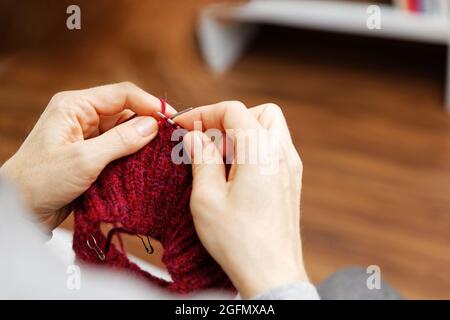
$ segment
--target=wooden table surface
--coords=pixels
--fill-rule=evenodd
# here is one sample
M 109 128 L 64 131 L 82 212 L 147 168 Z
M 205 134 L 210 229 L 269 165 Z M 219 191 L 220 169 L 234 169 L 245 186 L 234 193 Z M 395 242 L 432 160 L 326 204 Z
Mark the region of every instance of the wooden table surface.
M 296 146 L 301 154 L 304 164 L 302 204 L 302 233 L 306 265 L 312 280 L 317 283 L 339 268 L 351 265 L 379 265 L 384 278 L 408 298 L 450 298 L 450 116 L 443 111 L 445 49 L 440 47 L 266 27 L 235 69 L 224 75 L 213 75 L 201 61 L 194 37 L 194 19 L 197 8 L 203 2 L 187 1 L 178 6 L 158 1 L 123 6 L 120 16 L 95 18 L 89 17 L 89 5 L 84 6 L 86 24 L 78 34 L 62 31 L 37 44 L 15 45 L 14 50 L 4 44 L 0 56 L 0 161 L 6 160 L 18 147 L 54 93 L 63 90 L 82 88 L 107 83 L 129 80 L 158 96 L 166 96 L 173 105 L 180 108 L 236 98 L 251 106 L 266 102 L 274 102 L 283 107 Z M 141 257 L 146 257 L 139 239 L 131 238 L 126 241 L 129 251 Z M 156 255 L 146 259 L 158 264 L 161 249 Z M 64 227 L 71 228 L 70 218 Z

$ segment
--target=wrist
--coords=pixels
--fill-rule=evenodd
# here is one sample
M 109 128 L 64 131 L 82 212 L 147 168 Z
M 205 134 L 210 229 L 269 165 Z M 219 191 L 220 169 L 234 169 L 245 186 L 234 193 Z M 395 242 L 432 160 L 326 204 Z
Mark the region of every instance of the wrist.
M 28 173 L 23 170 L 25 166 L 21 165 L 19 160 L 17 159 L 15 154 L 12 158 L 8 159 L 0 169 L 0 173 L 11 185 L 15 187 L 18 194 L 23 203 L 30 209 L 34 212 L 33 201 L 31 196 L 30 187 L 25 181 L 27 180 L 22 177 L 26 177 Z
M 13 157 L 7 160 L 0 169 L 0 174 L 14 186 L 20 194 L 21 198 L 26 201 L 27 204 L 29 204 L 29 200 L 27 194 L 29 193 L 26 191 L 27 187 L 21 182 L 20 171 L 17 166 L 16 163 L 17 161 L 14 156 Z
M 12 168 L 11 168 L 13 164 L 12 162 L 12 158 L 9 158 L 0 168 L 0 175 L 6 179 L 8 181 L 13 184 L 17 187 L 17 184 L 16 179 L 14 176 Z
M 14 162 L 13 158 L 11 158 L 3 164 L 0 168 L 0 176 L 7 180 L 7 182 L 16 187 L 20 192 L 20 196 L 22 200 L 26 200 L 26 195 L 24 191 L 24 186 L 22 186 L 16 173 L 16 169 L 14 169 Z M 45 227 L 37 229 L 49 240 L 52 238 L 52 232 L 47 230 L 53 230 Z M 38 218 L 37 220 L 38 223 L 45 226 L 45 223 L 41 223 Z M 39 217 L 36 215 L 34 215 L 34 219 Z
M 272 266 L 260 264 L 251 268 L 245 268 L 250 272 L 241 272 L 244 270 L 240 270 L 230 277 L 243 299 L 250 299 L 258 295 L 266 292 L 274 288 L 289 284 L 306 282 L 310 282 L 302 263 L 292 263 L 290 264 L 281 262 L 279 266 Z

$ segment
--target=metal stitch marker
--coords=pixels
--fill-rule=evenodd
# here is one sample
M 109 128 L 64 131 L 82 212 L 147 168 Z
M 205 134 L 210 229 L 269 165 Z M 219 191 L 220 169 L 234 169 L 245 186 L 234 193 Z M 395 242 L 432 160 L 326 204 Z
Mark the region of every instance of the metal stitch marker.
M 86 242 L 89 248 L 95 251 L 98 257 L 101 261 L 104 261 L 106 257 L 105 255 L 98 245 L 96 240 L 94 236 L 91 233 L 90 236 L 92 238 L 94 246 L 93 244 L 92 246 L 88 238 L 86 241 Z
M 92 245 L 88 238 L 86 242 L 89 248 L 95 252 L 100 260 L 103 261 L 107 258 L 105 254 L 98 245 L 96 240 L 94 236 L 90 234 L 93 244 Z M 145 243 L 143 236 L 136 234 L 137 237 L 140 238 L 147 253 L 148 254 L 150 255 L 154 253 L 154 249 L 148 236 L 145 236 L 147 239 L 148 244 Z M 133 234 L 131 233 L 123 230 L 119 230 L 121 231 L 129 234 Z M 117 230 L 121 229 L 122 228 L 118 228 Z M 107 247 L 109 247 L 108 244 Z
M 154 249 L 152 245 L 151 244 L 150 240 L 148 236 L 146 236 L 148 242 L 148 246 L 145 242 L 143 237 L 137 234 L 135 235 L 140 238 L 142 242 L 147 253 L 148 254 L 150 255 L 154 253 Z

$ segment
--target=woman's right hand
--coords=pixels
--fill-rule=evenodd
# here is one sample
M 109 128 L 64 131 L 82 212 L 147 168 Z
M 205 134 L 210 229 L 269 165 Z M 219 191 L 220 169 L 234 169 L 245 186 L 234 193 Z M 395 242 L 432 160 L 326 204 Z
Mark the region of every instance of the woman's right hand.
M 200 107 L 178 117 L 177 122 L 190 131 L 184 138 L 185 147 L 190 153 L 193 165 L 193 187 L 190 204 L 195 226 L 200 239 L 207 250 L 224 269 L 243 298 L 249 298 L 281 285 L 308 281 L 303 262 L 300 234 L 300 199 L 302 172 L 302 164 L 300 158 L 293 145 L 287 125 L 280 108 L 273 104 L 267 104 L 248 109 L 241 102 L 223 102 L 218 104 Z M 245 130 L 251 133 L 260 132 L 259 139 L 279 139 L 278 152 L 275 156 L 277 172 L 270 174 L 265 173 L 262 163 L 249 163 L 250 156 L 242 163 L 234 163 L 227 178 L 223 157 L 223 148 L 218 148 L 206 134 L 200 131 L 193 131 L 195 121 L 201 121 L 204 130 L 213 128 L 229 132 L 234 130 L 229 136 L 236 146 L 245 146 Z M 249 145 L 243 148 L 239 147 L 235 148 L 234 161 L 253 148 Z

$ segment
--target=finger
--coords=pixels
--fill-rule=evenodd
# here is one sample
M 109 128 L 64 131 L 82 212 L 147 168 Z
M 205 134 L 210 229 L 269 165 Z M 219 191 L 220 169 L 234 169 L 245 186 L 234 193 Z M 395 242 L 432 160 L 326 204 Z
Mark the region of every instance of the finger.
M 118 125 L 126 121 L 136 115 L 133 111 L 127 109 L 115 115 L 111 116 L 100 116 L 99 128 L 99 132 L 100 134 L 105 132 Z
M 284 116 L 280 107 L 272 103 L 268 103 L 248 109 L 257 119 L 263 127 L 267 129 L 271 134 L 273 139 L 279 139 L 279 143 L 278 146 L 285 146 L 285 148 L 280 149 L 276 147 L 274 148 L 269 156 L 274 156 L 273 161 L 278 157 L 273 153 L 278 152 L 278 156 L 286 159 L 288 163 L 293 162 L 295 167 L 295 163 L 300 162 L 298 153 L 293 142 Z M 282 152 L 287 155 L 282 156 Z
M 233 139 L 227 135 L 222 134 L 214 142 L 218 149 L 221 154 L 222 158 L 225 159 L 225 163 L 230 164 L 233 162 L 234 154 L 234 144 L 235 146 Z
M 87 89 L 66 92 L 64 93 L 70 97 L 75 97 L 87 101 L 89 106 L 93 107 L 99 115 L 109 116 L 114 115 L 126 109 L 129 109 L 140 115 L 151 115 L 156 116 L 156 112 L 161 110 L 161 103 L 160 99 L 150 94 L 133 84 L 128 82 L 122 82 L 124 83 L 111 84 Z M 176 113 L 176 110 L 168 104 L 166 104 L 166 113 L 169 115 Z
M 98 121 L 98 125 L 94 125 L 90 124 L 89 126 L 84 126 L 83 133 L 84 139 L 89 139 L 97 136 L 124 122 L 133 117 L 136 114 L 130 110 L 125 110 L 113 116 L 100 116 Z
M 243 103 L 233 101 L 228 101 L 210 105 L 199 107 L 177 117 L 176 122 L 188 130 L 197 130 L 201 128 L 196 128 L 196 124 L 201 123 L 203 132 L 203 130 L 215 128 L 224 131 L 228 129 L 257 129 L 261 127 L 254 117 L 250 113 Z
M 226 142 L 228 138 L 233 142 L 234 154 L 233 164 L 238 164 L 231 169 L 233 173 L 241 172 L 247 174 L 253 174 L 257 168 L 255 161 L 254 142 L 249 142 L 256 139 L 253 139 L 258 136 L 259 130 L 265 130 L 256 119 L 242 103 L 234 101 L 228 101 L 208 106 L 199 107 L 176 118 L 177 123 L 189 130 L 197 130 L 198 123 L 202 124 L 200 130 L 217 129 L 226 133 Z
M 151 141 L 156 135 L 158 131 L 157 121 L 153 117 L 145 116 L 141 116 L 116 126 L 99 136 L 82 142 L 84 148 L 85 148 L 86 153 L 91 154 L 93 165 L 100 164 L 101 169 L 112 161 L 136 152 Z
M 193 194 L 206 193 L 211 191 L 221 193 L 225 193 L 226 183 L 226 178 L 225 167 L 220 152 L 212 141 L 203 133 L 199 131 L 192 131 L 187 133 L 183 139 L 184 145 L 191 159 L 192 164 L 193 182 Z
M 271 103 L 267 103 L 249 109 L 250 113 L 255 117 L 262 127 L 270 131 L 277 131 L 285 138 L 291 140 L 291 138 L 286 120 L 280 107 L 276 105 Z

